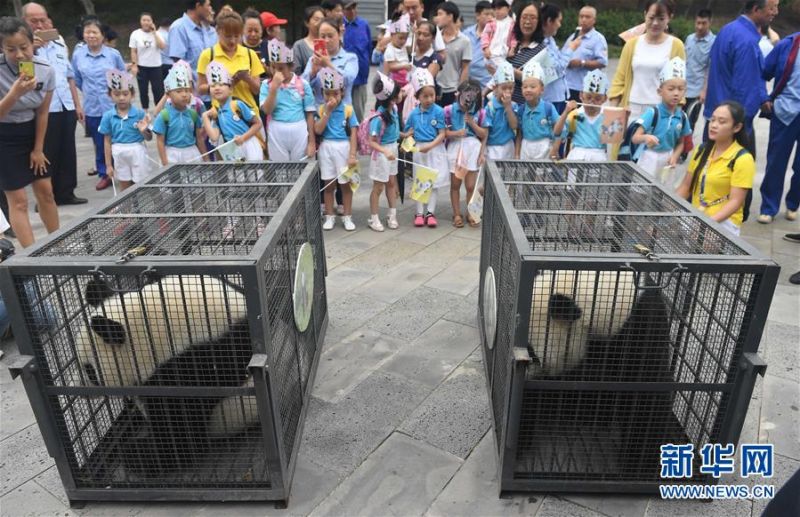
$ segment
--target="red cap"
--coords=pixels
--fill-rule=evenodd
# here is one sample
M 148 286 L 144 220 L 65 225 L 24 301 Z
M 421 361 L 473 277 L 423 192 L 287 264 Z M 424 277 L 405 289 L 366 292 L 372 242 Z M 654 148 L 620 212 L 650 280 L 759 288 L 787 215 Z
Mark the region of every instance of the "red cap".
M 287 23 L 287 20 L 279 18 L 274 14 L 265 10 L 264 12 L 261 12 L 260 17 L 262 24 L 265 29 L 277 25 L 283 25 Z

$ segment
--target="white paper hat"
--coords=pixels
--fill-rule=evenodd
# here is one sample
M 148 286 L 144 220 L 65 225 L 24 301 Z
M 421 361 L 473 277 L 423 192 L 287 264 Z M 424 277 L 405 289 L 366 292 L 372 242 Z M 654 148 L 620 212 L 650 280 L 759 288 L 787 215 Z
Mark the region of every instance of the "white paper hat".
M 522 80 L 524 81 L 527 79 L 534 78 L 543 81 L 544 79 L 544 70 L 538 61 L 530 60 L 524 66 L 522 72 Z
M 225 84 L 230 85 L 232 82 L 230 74 L 223 64 L 217 61 L 212 61 L 207 66 L 206 71 L 206 75 L 209 84 Z
M 583 80 L 583 85 L 582 92 L 595 93 L 607 94 L 609 89 L 609 81 L 605 73 L 599 70 L 592 70 L 586 74 Z
M 502 84 L 516 81 L 515 80 L 514 75 L 514 70 L 512 65 L 505 60 L 498 65 L 496 70 L 493 76 L 494 84 Z
M 659 83 L 662 84 L 671 79 L 686 79 L 686 62 L 681 58 L 676 56 L 667 62 L 661 70 L 659 74 Z
M 323 91 L 324 90 L 339 90 L 344 88 L 344 77 L 336 70 L 329 67 L 325 67 L 318 72 Z

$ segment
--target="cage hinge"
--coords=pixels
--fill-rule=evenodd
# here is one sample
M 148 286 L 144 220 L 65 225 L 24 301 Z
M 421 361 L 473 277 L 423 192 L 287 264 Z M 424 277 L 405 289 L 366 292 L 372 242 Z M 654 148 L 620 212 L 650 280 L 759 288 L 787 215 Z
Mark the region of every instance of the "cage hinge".
M 147 246 L 139 246 L 130 249 L 124 254 L 118 258 L 116 262 L 119 264 L 125 263 L 129 261 L 138 256 L 146 254 L 147 250 Z
M 767 364 L 757 353 L 743 353 L 740 365 L 741 369 L 746 371 L 751 370 L 755 370 L 755 373 L 763 377 L 766 374 Z
M 635 244 L 634 247 L 635 251 L 647 259 L 654 261 L 658 261 L 659 257 L 654 253 L 653 253 L 651 249 L 643 245 L 639 244 Z
M 21 375 L 26 374 L 31 374 L 35 373 L 37 369 L 34 357 L 29 355 L 19 355 L 10 360 L 10 363 L 8 369 L 11 375 L 12 379 L 15 379 Z
M 248 365 L 248 370 L 259 369 L 266 369 L 268 365 L 268 356 L 265 354 L 254 354 L 251 359 Z

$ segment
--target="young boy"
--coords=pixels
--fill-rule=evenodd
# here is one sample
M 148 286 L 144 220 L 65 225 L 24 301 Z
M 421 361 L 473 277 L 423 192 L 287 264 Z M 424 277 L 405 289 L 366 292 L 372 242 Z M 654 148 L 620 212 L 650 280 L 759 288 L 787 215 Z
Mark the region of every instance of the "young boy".
M 674 182 L 674 170 L 684 149 L 683 137 L 691 134 L 690 124 L 686 115 L 680 106 L 686 92 L 686 67 L 683 59 L 676 57 L 667 62 L 658 75 L 660 84 L 658 91 L 663 101 L 657 106 L 649 108 L 633 123 L 639 126 L 631 140 L 633 144 L 645 144 L 647 148 L 640 152 L 637 163 L 646 172 L 666 185 L 671 187 Z M 667 174 L 660 174 L 666 167 L 673 173 Z
M 491 3 L 494 10 L 494 19 L 487 22 L 481 35 L 481 47 L 484 57 L 488 63 L 490 60 L 495 68 L 500 65 L 508 56 L 509 48 L 516 45 L 516 41 L 513 35 L 513 27 L 514 21 L 510 14 L 510 6 L 508 0 L 495 0 Z
M 520 129 L 517 133 L 515 159 L 530 160 L 544 160 L 548 158 L 557 159 L 557 148 L 553 144 L 554 137 L 553 128 L 559 118 L 558 114 L 553 104 L 541 99 L 544 89 L 543 77 L 544 71 L 538 62 L 531 60 L 523 67 L 522 92 L 526 102 L 518 107 L 517 114 L 519 121 Z
M 156 117 L 152 130 L 156 135 L 157 146 L 162 166 L 170 163 L 193 162 L 206 153 L 205 139 L 203 138 L 201 121 L 202 111 L 198 112 L 196 107 L 191 105 L 193 96 L 191 76 L 187 72 L 184 67 L 177 64 L 171 68 L 164 82 L 166 93 L 169 101 Z
M 487 124 L 489 132 L 486 144 L 486 157 L 491 160 L 508 160 L 513 159 L 515 152 L 515 141 L 518 124 L 517 114 L 518 105 L 511 100 L 514 88 L 514 73 L 512 65 L 507 62 L 503 62 L 497 68 L 493 77 L 494 89 L 486 106 Z
M 117 70 L 109 70 L 106 74 L 109 95 L 116 106 L 103 114 L 98 131 L 104 135 L 104 149 L 108 176 L 118 179 L 122 190 L 145 179 L 149 171 L 144 140 L 150 140 L 153 136 L 148 128 L 149 118 L 143 110 L 131 105 L 134 93 L 133 78 L 130 74 Z
M 603 119 L 601 106 L 606 102 L 609 85 L 608 77 L 599 70 L 593 70 L 584 77 L 582 90 L 580 96 L 583 105 L 579 108 L 575 101 L 569 101 L 564 111 L 555 125 L 553 134 L 561 136 L 557 144 L 564 139 L 571 139 L 571 147 L 565 159 L 579 161 L 607 161 L 606 145 L 601 142 L 602 127 Z

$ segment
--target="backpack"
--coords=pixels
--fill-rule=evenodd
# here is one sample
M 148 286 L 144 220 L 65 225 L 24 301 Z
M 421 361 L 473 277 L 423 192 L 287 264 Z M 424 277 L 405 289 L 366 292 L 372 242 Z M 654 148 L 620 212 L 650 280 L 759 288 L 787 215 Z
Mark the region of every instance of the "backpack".
M 248 104 L 237 97 L 233 96 L 232 95 L 230 104 L 233 112 L 235 116 L 240 117 L 242 116 L 242 109 L 240 103 Z M 266 147 L 266 143 L 263 136 L 261 132 L 257 132 L 255 136 L 263 149 L 267 148 Z M 253 116 L 257 116 L 259 114 L 254 112 Z M 221 126 L 219 119 L 218 120 L 218 124 Z
M 576 110 L 569 113 L 567 117 L 567 130 L 568 128 L 567 136 L 563 145 L 562 156 L 566 158 L 571 150 L 572 142 L 574 136 L 577 130 L 577 123 L 584 120 L 584 114 L 579 114 Z
M 352 129 L 350 126 L 349 120 L 352 115 L 354 111 L 353 106 L 344 104 L 345 127 L 345 131 L 349 138 Z M 321 117 L 325 114 L 325 104 L 321 104 L 318 108 L 318 116 Z M 322 135 L 316 135 L 316 139 L 317 149 L 320 145 L 322 140 Z
M 628 127 L 625 132 L 622 142 L 619 149 L 617 160 L 622 161 L 630 161 L 637 162 L 641 154 L 645 149 L 644 144 L 634 144 L 632 140 L 633 136 L 639 128 L 644 126 L 636 122 L 632 122 Z M 651 135 L 657 126 L 659 119 L 659 109 L 656 107 L 651 107 L 647 109 L 653 111 L 653 118 L 649 130 Z M 645 129 L 646 134 L 649 131 Z
M 445 125 L 449 127 L 452 125 L 452 105 L 447 105 L 449 106 L 443 107 L 444 111 Z M 482 108 L 478 110 L 477 116 L 478 114 L 477 122 L 480 127 L 483 124 L 486 116 L 486 109 Z M 491 109 L 494 111 L 494 108 Z M 491 114 L 494 115 L 494 112 Z
M 370 145 L 371 138 L 370 134 L 370 125 L 372 120 L 377 117 L 381 118 L 380 132 L 377 134 L 379 145 L 386 130 L 386 125 L 383 121 L 380 112 L 376 110 L 372 110 L 358 126 L 357 135 L 357 146 L 359 155 L 366 156 L 375 154 L 374 150 Z M 393 112 L 393 116 L 399 116 L 396 107 Z
M 170 119 L 169 111 L 167 109 L 163 109 L 159 115 L 163 122 L 167 125 L 169 125 Z M 199 119 L 199 115 L 195 109 L 191 108 L 187 108 L 191 117 L 193 125 L 197 126 L 196 125 Z
M 713 146 L 707 141 L 699 145 L 697 151 L 700 155 L 696 166 L 693 172 L 693 177 L 687 201 L 691 203 L 694 192 L 701 173 L 704 168 L 712 150 Z M 748 220 L 753 196 L 751 187 L 747 193 L 743 207 L 743 222 Z M 751 152 L 745 148 L 741 148 L 736 154 L 727 164 L 728 169 L 733 172 L 736 161 L 739 157 Z M 729 195 L 712 202 L 707 206 L 713 206 L 728 200 Z

